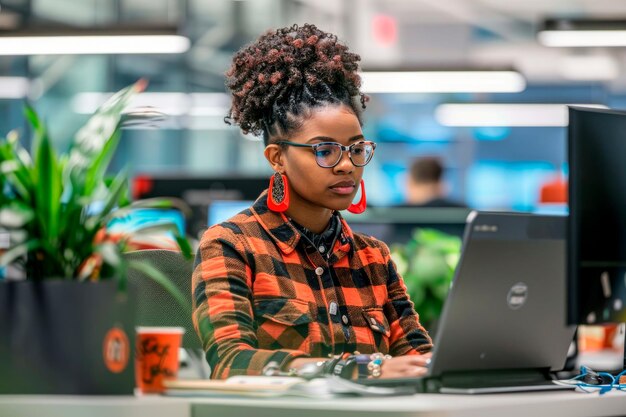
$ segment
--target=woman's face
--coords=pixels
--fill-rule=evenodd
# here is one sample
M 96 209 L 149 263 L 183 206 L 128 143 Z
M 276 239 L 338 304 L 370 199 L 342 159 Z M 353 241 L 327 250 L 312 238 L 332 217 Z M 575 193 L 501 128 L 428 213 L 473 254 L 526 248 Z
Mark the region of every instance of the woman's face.
M 285 145 L 280 147 L 280 151 L 277 158 L 282 166 L 274 166 L 275 170 L 284 173 L 287 177 L 291 201 L 298 200 L 299 203 L 335 210 L 344 210 L 351 204 L 358 190 L 363 172 L 363 167 L 356 167 L 350 159 L 347 151 L 344 151 L 338 164 L 331 168 L 320 167 L 316 162 L 314 153 L 310 148 Z M 300 129 L 284 140 L 311 145 L 323 142 L 336 142 L 346 146 L 364 140 L 362 130 L 358 119 L 352 111 L 344 105 L 324 107 L 314 110 L 309 118 L 305 120 Z

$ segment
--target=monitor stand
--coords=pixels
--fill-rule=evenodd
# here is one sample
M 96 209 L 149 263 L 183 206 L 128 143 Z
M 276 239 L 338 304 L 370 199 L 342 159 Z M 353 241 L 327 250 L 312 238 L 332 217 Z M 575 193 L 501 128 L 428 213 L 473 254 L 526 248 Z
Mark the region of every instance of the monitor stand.
M 623 332 L 624 331 L 623 358 L 622 371 L 626 370 L 626 324 L 622 323 L 620 327 L 622 327 Z M 618 382 L 619 384 L 623 384 L 626 383 L 626 377 L 622 376 Z

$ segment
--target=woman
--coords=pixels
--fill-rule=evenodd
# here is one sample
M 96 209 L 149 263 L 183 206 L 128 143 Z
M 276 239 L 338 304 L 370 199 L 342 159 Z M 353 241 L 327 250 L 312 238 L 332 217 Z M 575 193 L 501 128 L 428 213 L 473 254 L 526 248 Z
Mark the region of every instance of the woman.
M 360 117 L 367 98 L 359 92 L 360 80 L 357 71 L 358 55 L 352 53 L 333 36 L 310 25 L 295 26 L 264 35 L 236 53 L 226 83 L 232 94 L 232 104 L 227 121 L 237 123 L 244 133 L 262 135 L 265 145 L 265 156 L 275 173 L 269 187 L 250 208 L 223 223 L 209 228 L 201 240 L 192 284 L 194 303 L 193 319 L 212 369 L 212 378 L 224 378 L 239 374 L 258 375 L 285 372 L 307 376 L 332 373 L 346 377 L 389 377 L 416 376 L 424 373 L 432 344 L 406 294 L 406 288 L 391 259 L 386 245 L 378 240 L 352 232 L 339 212 L 346 209 L 356 213 L 364 211 L 366 195 L 362 178 L 364 166 L 371 160 L 376 145 L 363 137 Z M 360 202 L 352 203 L 360 187 Z

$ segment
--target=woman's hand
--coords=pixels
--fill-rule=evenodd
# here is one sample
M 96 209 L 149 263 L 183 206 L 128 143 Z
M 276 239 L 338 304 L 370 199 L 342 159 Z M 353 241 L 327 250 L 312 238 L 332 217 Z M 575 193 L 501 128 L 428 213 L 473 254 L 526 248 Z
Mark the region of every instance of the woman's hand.
M 400 356 L 385 360 L 381 366 L 381 378 L 392 378 L 413 377 L 417 377 L 425 375 L 427 371 L 427 366 L 429 365 L 432 354 L 430 352 L 422 355 L 414 355 Z

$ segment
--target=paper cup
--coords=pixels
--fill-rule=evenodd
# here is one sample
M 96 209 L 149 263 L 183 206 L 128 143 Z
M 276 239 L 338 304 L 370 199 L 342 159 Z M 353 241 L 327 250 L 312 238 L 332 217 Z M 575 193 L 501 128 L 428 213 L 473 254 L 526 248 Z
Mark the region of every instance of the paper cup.
M 162 393 L 164 390 L 163 380 L 176 379 L 179 366 L 179 357 L 178 353 L 181 346 L 182 339 L 185 329 L 180 327 L 137 327 L 135 366 L 136 385 L 140 392 L 145 393 Z

